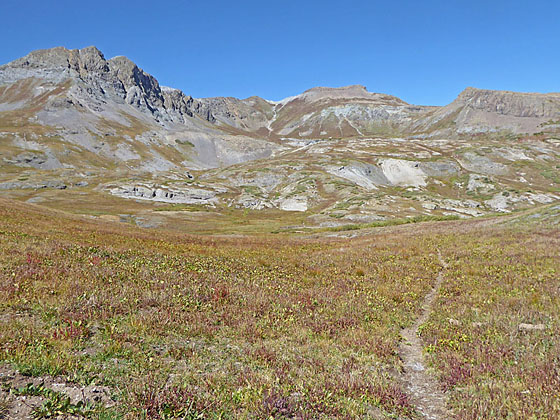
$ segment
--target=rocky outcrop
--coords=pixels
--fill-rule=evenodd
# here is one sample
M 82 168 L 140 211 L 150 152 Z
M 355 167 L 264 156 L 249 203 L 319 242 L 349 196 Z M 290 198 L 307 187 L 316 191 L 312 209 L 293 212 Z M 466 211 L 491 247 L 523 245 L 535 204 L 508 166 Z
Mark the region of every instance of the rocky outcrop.
M 218 201 L 217 196 L 220 192 L 224 192 L 226 190 L 215 190 L 192 187 L 185 187 L 171 189 L 165 186 L 158 186 L 145 184 L 143 185 L 122 185 L 115 187 L 107 187 L 111 194 L 125 198 L 171 203 L 193 204 L 212 205 Z
M 22 58 L 0 67 L 0 84 L 33 77 L 53 79 L 58 82 L 62 79 L 78 80 L 84 83 L 76 88 L 81 91 L 82 97 L 90 96 L 95 99 L 110 100 L 118 98 L 141 111 L 150 114 L 157 120 L 172 122 L 185 123 L 187 118 L 193 118 L 196 113 L 208 121 L 214 121 L 210 109 L 203 109 L 203 105 L 178 89 L 163 89 L 154 77 L 144 71 L 126 57 L 120 56 L 106 60 L 103 54 L 95 47 L 89 47 L 77 50 L 70 50 L 60 47 L 50 49 L 34 51 Z
M 510 116 L 514 117 L 551 119 L 560 117 L 559 100 L 560 102 L 560 94 L 523 93 L 504 91 L 485 90 L 469 87 L 462 92 L 455 101 L 455 105 L 463 106 L 470 109 Z
M 545 94 L 539 93 L 524 93 L 504 91 L 485 90 L 468 87 L 452 103 L 437 110 L 431 115 L 424 119 L 419 121 L 418 127 L 441 134 L 472 134 L 504 131 L 514 133 L 533 133 L 542 131 L 550 123 L 560 120 L 560 93 L 554 93 Z M 437 129 L 445 129 L 438 133 Z
M 432 107 L 411 105 L 393 95 L 368 92 L 363 85 L 354 85 L 337 88 L 316 87 L 278 102 L 268 101 L 258 97 L 243 99 L 224 97 L 194 99 L 177 89 L 161 87 L 156 79 L 141 69 L 127 57 L 119 56 L 107 60 L 97 48 L 91 47 L 75 50 L 59 47 L 34 51 L 24 57 L 0 67 L 0 86 L 31 79 L 46 80 L 59 84 L 66 80 L 73 81 L 76 98 L 63 99 L 48 105 L 54 107 L 82 107 L 101 112 L 107 102 L 120 101 L 147 115 L 161 125 L 178 124 L 189 126 L 193 120 L 198 119 L 230 134 L 242 134 L 264 138 L 339 138 L 377 136 L 409 136 L 448 137 L 491 132 L 533 133 L 552 128 L 560 128 L 560 94 L 521 93 L 467 88 L 450 104 L 444 107 Z M 19 106 L 14 102 L 1 104 L 7 110 Z
M 244 99 L 226 97 L 196 99 L 177 89 L 161 86 L 157 80 L 124 56 L 108 59 L 95 47 L 72 50 L 61 48 L 40 50 L 0 67 L 0 189 L 3 195 L 24 197 L 31 202 L 47 202 L 67 188 L 76 196 L 100 190 L 118 197 L 147 202 L 179 203 L 315 213 L 315 223 L 329 227 L 355 221 L 371 221 L 398 216 L 478 216 L 492 212 L 506 212 L 557 199 L 559 156 L 560 94 L 531 94 L 467 89 L 450 105 L 443 107 L 416 106 L 390 95 L 369 92 L 362 84 L 338 88 L 318 87 L 280 101 L 268 101 L 255 96 Z M 536 135 L 517 134 L 543 132 Z

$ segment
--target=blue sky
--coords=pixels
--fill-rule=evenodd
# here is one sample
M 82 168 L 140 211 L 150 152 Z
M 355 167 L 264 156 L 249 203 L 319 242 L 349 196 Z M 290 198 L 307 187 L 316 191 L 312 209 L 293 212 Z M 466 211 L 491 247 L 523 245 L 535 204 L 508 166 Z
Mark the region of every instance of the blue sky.
M 116 55 L 126 55 L 165 85 L 179 88 L 196 97 L 215 96 L 247 97 L 255 95 L 274 100 L 293 95 L 315 86 L 339 86 L 362 83 L 371 91 L 393 94 L 411 103 L 437 105 L 449 103 L 467 86 L 494 89 L 547 92 L 560 91 L 560 1 L 480 0 L 421 0 L 350 1 L 315 0 L 161 1 L 27 1 L 2 0 L 0 63 L 5 63 L 36 49 L 62 45 L 73 49 L 95 44 L 109 58 Z

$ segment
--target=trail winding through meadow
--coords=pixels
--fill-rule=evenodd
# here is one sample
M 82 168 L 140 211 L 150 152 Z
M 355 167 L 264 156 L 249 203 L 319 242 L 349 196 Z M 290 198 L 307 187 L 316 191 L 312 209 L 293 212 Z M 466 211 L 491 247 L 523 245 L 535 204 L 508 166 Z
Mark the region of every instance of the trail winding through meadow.
M 446 420 L 452 418 L 452 414 L 446 407 L 446 395 L 441 389 L 436 379 L 426 372 L 426 365 L 423 353 L 423 345 L 418 333 L 419 327 L 427 321 L 431 312 L 435 298 L 443 280 L 443 273 L 448 266 L 438 250 L 439 263 L 443 266 L 438 275 L 434 286 L 424 299 L 422 306 L 422 313 L 410 327 L 401 331 L 402 339 L 399 349 L 399 354 L 403 362 L 404 370 L 402 379 L 406 389 L 418 411 L 424 419 L 435 420 Z

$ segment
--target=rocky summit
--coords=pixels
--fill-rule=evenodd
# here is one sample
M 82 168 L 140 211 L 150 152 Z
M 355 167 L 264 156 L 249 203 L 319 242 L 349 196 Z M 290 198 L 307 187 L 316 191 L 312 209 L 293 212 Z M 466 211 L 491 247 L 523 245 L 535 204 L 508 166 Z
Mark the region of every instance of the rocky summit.
M 316 87 L 279 102 L 256 97 L 241 99 L 227 97 L 195 98 L 177 89 L 160 86 L 157 79 L 123 56 L 107 59 L 95 46 L 73 51 L 61 47 L 36 51 L 0 67 L 0 190 L 4 196 L 87 213 L 108 214 L 146 226 L 177 223 L 177 218 L 226 214 L 237 209 L 299 214 L 295 224 L 324 227 L 416 217 L 472 217 L 517 209 L 560 199 L 560 93 L 520 93 L 467 88 L 451 104 L 441 107 L 409 104 L 393 95 L 369 92 L 361 84 L 336 88 Z

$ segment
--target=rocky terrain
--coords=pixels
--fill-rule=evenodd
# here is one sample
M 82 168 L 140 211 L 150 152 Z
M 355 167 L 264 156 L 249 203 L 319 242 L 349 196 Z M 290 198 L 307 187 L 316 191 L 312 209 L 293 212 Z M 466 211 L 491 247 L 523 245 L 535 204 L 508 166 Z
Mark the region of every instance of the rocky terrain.
M 338 88 L 317 87 L 278 102 L 258 98 L 194 98 L 176 89 L 160 86 L 157 80 L 125 57 L 106 58 L 95 46 L 73 51 L 61 47 L 36 51 L 0 67 L 0 190 L 3 196 L 94 214 L 132 214 L 123 220 L 148 220 L 147 226 L 176 220 L 178 213 L 223 213 L 235 209 L 302 213 L 297 223 L 324 227 L 426 215 L 468 217 L 504 212 L 560 199 L 560 94 L 518 93 L 467 88 L 449 105 L 442 107 L 411 105 L 394 96 L 369 92 L 361 85 Z

